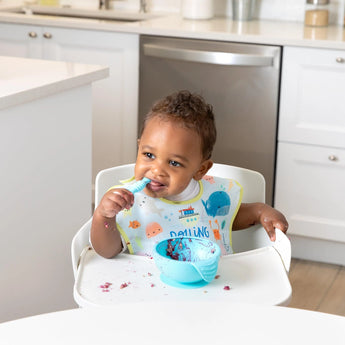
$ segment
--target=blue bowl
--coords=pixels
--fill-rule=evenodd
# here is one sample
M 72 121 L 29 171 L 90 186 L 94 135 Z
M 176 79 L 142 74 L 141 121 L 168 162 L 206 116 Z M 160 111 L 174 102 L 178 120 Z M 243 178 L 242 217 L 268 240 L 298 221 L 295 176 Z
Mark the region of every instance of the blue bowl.
M 171 285 L 181 284 L 195 284 L 200 283 L 206 285 L 215 278 L 221 253 L 219 246 L 215 243 L 207 239 L 192 237 L 178 237 L 167 239 L 160 242 L 156 245 L 153 253 L 153 257 L 158 268 L 162 272 L 161 279 Z

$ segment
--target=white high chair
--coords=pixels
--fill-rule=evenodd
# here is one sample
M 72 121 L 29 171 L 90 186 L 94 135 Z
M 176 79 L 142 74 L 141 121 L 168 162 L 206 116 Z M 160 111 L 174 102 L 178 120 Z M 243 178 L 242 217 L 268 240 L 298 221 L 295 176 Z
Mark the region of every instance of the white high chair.
M 217 300 L 226 298 L 238 302 L 249 302 L 273 305 L 287 305 L 291 297 L 291 287 L 287 275 L 290 267 L 291 257 L 291 250 L 290 241 L 280 230 L 276 229 L 276 242 L 271 242 L 264 228 L 258 225 L 232 233 L 234 254 L 221 257 L 218 270 L 219 278 L 202 289 L 181 289 L 165 286 L 159 279 L 159 272 L 150 258 L 122 253 L 113 259 L 105 259 L 97 255 L 90 246 L 89 237 L 92 217 L 76 234 L 72 242 L 72 264 L 75 278 L 74 293 L 74 299 L 81 307 L 90 306 L 110 305 L 126 302 L 137 302 L 150 299 L 155 300 L 161 298 L 165 300 L 170 298 L 189 299 L 199 298 L 203 300 L 207 299 Z M 207 174 L 220 177 L 231 178 L 239 182 L 243 187 L 243 202 L 265 202 L 265 183 L 264 178 L 260 173 L 247 169 L 221 164 L 215 164 Z M 95 190 L 95 206 L 96 208 L 105 192 L 113 185 L 134 175 L 134 164 L 129 164 L 100 171 L 96 177 Z M 224 293 L 222 287 L 230 285 L 231 293 Z M 205 293 L 200 295 L 201 290 Z

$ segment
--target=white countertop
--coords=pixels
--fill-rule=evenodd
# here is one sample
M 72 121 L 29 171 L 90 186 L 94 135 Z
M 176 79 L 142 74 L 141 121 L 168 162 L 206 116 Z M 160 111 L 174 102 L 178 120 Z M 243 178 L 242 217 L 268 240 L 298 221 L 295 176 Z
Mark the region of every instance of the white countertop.
M 216 17 L 210 20 L 187 20 L 178 15 L 163 15 L 160 17 L 137 22 L 127 22 L 72 18 L 51 16 L 27 15 L 0 12 L 0 22 L 36 25 L 46 25 L 58 27 L 86 29 L 120 32 L 154 35 L 216 40 L 236 42 L 280 45 L 287 46 L 299 46 L 320 48 L 337 49 L 345 50 L 345 30 L 343 26 L 335 25 L 320 28 L 306 27 L 301 23 L 282 21 L 262 21 L 255 20 L 247 22 L 237 22 L 225 17 Z
M 75 63 L 52 61 L 31 59 L 0 56 L 0 109 L 30 101 L 72 88 L 91 83 L 94 81 L 105 78 L 109 75 L 109 71 L 108 67 Z

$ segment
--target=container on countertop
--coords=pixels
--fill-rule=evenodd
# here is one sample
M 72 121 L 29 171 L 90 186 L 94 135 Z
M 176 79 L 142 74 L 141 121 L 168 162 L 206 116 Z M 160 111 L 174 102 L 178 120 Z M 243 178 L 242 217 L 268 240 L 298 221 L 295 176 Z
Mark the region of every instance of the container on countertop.
M 305 13 L 305 25 L 307 26 L 320 27 L 328 26 L 329 20 L 329 0 L 307 0 L 306 2 Z
M 238 21 L 247 21 L 252 20 L 254 12 L 255 4 L 255 0 L 232 0 L 232 8 L 233 20 Z
M 39 4 L 41 5 L 54 6 L 59 6 L 59 0 L 39 0 Z
M 211 19 L 214 15 L 213 0 L 182 0 L 182 6 L 181 10 L 182 14 L 182 17 L 186 19 Z

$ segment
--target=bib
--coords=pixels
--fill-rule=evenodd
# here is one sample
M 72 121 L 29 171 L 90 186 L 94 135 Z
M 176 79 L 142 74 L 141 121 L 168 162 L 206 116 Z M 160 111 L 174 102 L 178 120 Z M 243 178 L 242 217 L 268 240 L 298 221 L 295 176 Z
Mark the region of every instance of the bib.
M 238 211 L 242 198 L 242 186 L 234 180 L 209 176 L 205 176 L 202 180 L 198 181 L 200 188 L 199 194 L 194 198 L 189 200 L 176 202 L 161 198 L 153 198 L 148 196 L 142 191 L 135 194 L 135 201 L 133 207 L 129 210 L 123 210 L 116 216 L 117 227 L 131 254 L 152 256 L 155 245 L 163 239 L 184 236 L 190 236 L 210 239 L 219 245 L 223 254 L 232 254 L 231 231 L 233 221 Z

